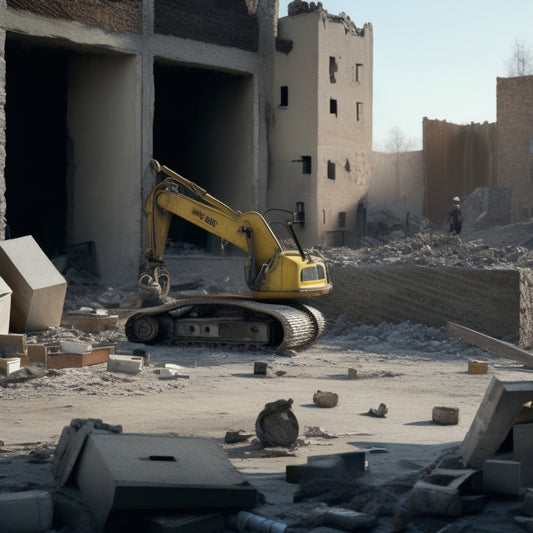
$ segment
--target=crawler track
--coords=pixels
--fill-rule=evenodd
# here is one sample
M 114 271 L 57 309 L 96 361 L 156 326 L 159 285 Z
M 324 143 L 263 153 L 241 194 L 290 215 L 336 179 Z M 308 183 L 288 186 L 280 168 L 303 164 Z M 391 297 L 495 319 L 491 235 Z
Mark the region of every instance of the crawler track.
M 313 343 L 323 333 L 325 326 L 325 319 L 317 309 L 303 304 L 290 302 L 278 303 L 268 303 L 251 299 L 226 296 L 202 296 L 179 299 L 169 304 L 143 309 L 130 317 L 124 326 L 129 341 L 147 344 L 225 345 L 243 348 L 259 348 L 280 351 L 291 349 L 302 349 Z

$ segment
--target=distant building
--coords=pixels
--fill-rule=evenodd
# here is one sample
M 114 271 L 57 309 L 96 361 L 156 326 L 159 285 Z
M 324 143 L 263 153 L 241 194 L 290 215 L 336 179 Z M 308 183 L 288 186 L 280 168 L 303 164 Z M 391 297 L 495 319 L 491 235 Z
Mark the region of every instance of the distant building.
M 270 163 L 268 186 L 268 205 L 281 207 L 299 213 L 305 223 L 299 230 L 304 237 L 305 244 L 352 245 L 364 234 L 366 205 L 371 169 L 372 135 L 373 37 L 371 23 L 359 28 L 346 16 L 333 16 L 321 9 L 304 7 L 279 20 L 273 80 L 273 104 L 267 119 Z

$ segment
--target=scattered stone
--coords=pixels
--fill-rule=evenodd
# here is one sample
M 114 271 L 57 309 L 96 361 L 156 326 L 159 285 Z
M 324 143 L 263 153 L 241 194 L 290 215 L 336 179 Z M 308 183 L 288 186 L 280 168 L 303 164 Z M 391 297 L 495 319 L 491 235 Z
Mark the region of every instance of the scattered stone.
M 229 443 L 228 444 L 244 442 L 249 439 L 252 435 L 253 434 L 248 434 L 243 432 L 243 430 L 238 430 L 240 431 L 230 431 L 226 432 L 225 437 L 225 443 Z
M 384 418 L 388 412 L 388 409 L 384 403 L 380 403 L 377 409 L 371 408 L 369 409 L 368 414 L 369 415 L 375 417 L 379 417 Z
M 432 420 L 437 423 L 441 425 L 454 425 L 458 424 L 459 413 L 459 409 L 455 407 L 451 407 L 435 406 L 432 411 Z
M 279 370 L 275 372 L 275 374 L 276 376 L 281 377 L 287 374 L 287 372 L 285 371 Z
M 304 435 L 308 438 L 316 437 L 327 438 L 337 438 L 337 435 L 333 434 L 327 432 L 321 428 L 316 426 L 312 426 L 314 427 L 305 427 Z
M 267 375 L 268 367 L 268 363 L 264 362 L 255 362 L 254 365 L 254 375 Z
M 313 403 L 320 407 L 325 408 L 332 408 L 338 405 L 338 394 L 332 392 L 322 391 L 318 390 L 313 396 Z
M 348 379 L 357 379 L 358 375 L 357 374 L 357 370 L 353 368 L 348 368 Z

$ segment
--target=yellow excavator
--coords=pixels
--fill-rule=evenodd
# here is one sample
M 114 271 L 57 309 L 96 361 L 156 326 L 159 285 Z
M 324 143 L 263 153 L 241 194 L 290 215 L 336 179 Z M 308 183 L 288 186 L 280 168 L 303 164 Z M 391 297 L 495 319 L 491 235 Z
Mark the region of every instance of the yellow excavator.
M 130 341 L 148 344 L 155 343 L 217 345 L 270 348 L 279 351 L 304 348 L 313 342 L 324 330 L 325 320 L 320 311 L 300 301 L 329 293 L 332 286 L 324 260 L 303 250 L 298 240 L 291 220 L 286 223 L 296 245 L 296 250 L 284 250 L 263 215 L 253 211 L 239 212 L 207 193 L 203 188 L 153 159 L 150 168 L 164 179 L 154 187 L 145 204 L 149 245 L 145 253 L 145 270 L 139 278 L 139 291 L 157 293 L 160 298 L 167 297 L 170 287 L 170 277 L 163 259 L 172 216 L 178 216 L 221 238 L 223 243 L 231 243 L 247 253 L 248 258 L 244 267 L 246 281 L 252 296 L 226 295 L 204 295 L 179 297 L 169 303 L 143 309 L 130 317 L 126 324 L 126 334 Z

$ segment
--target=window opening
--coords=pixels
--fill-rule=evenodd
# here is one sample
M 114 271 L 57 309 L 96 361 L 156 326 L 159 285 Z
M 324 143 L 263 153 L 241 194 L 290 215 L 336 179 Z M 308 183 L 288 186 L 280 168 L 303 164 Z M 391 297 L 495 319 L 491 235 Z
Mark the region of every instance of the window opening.
M 363 103 L 361 102 L 357 102 L 356 105 L 356 120 L 358 121 L 362 120 Z
M 288 86 L 281 86 L 280 89 L 280 106 L 284 107 L 288 106 Z
M 338 215 L 338 222 L 339 228 L 345 228 L 346 226 L 346 212 L 339 212 Z
M 334 56 L 330 56 L 329 59 L 329 71 L 330 83 L 336 83 L 336 77 L 335 75 L 338 69 L 336 59 Z
M 335 99 L 330 99 L 330 113 L 335 115 L 336 117 L 337 115 L 337 100 Z
M 302 173 L 305 174 L 311 174 L 312 165 L 311 162 L 311 156 L 302 156 Z
M 328 179 L 334 180 L 335 178 L 335 163 L 332 161 L 328 160 L 327 167 L 327 175 Z
M 355 69 L 355 81 L 357 82 L 361 82 L 363 64 L 357 63 L 356 62 Z

